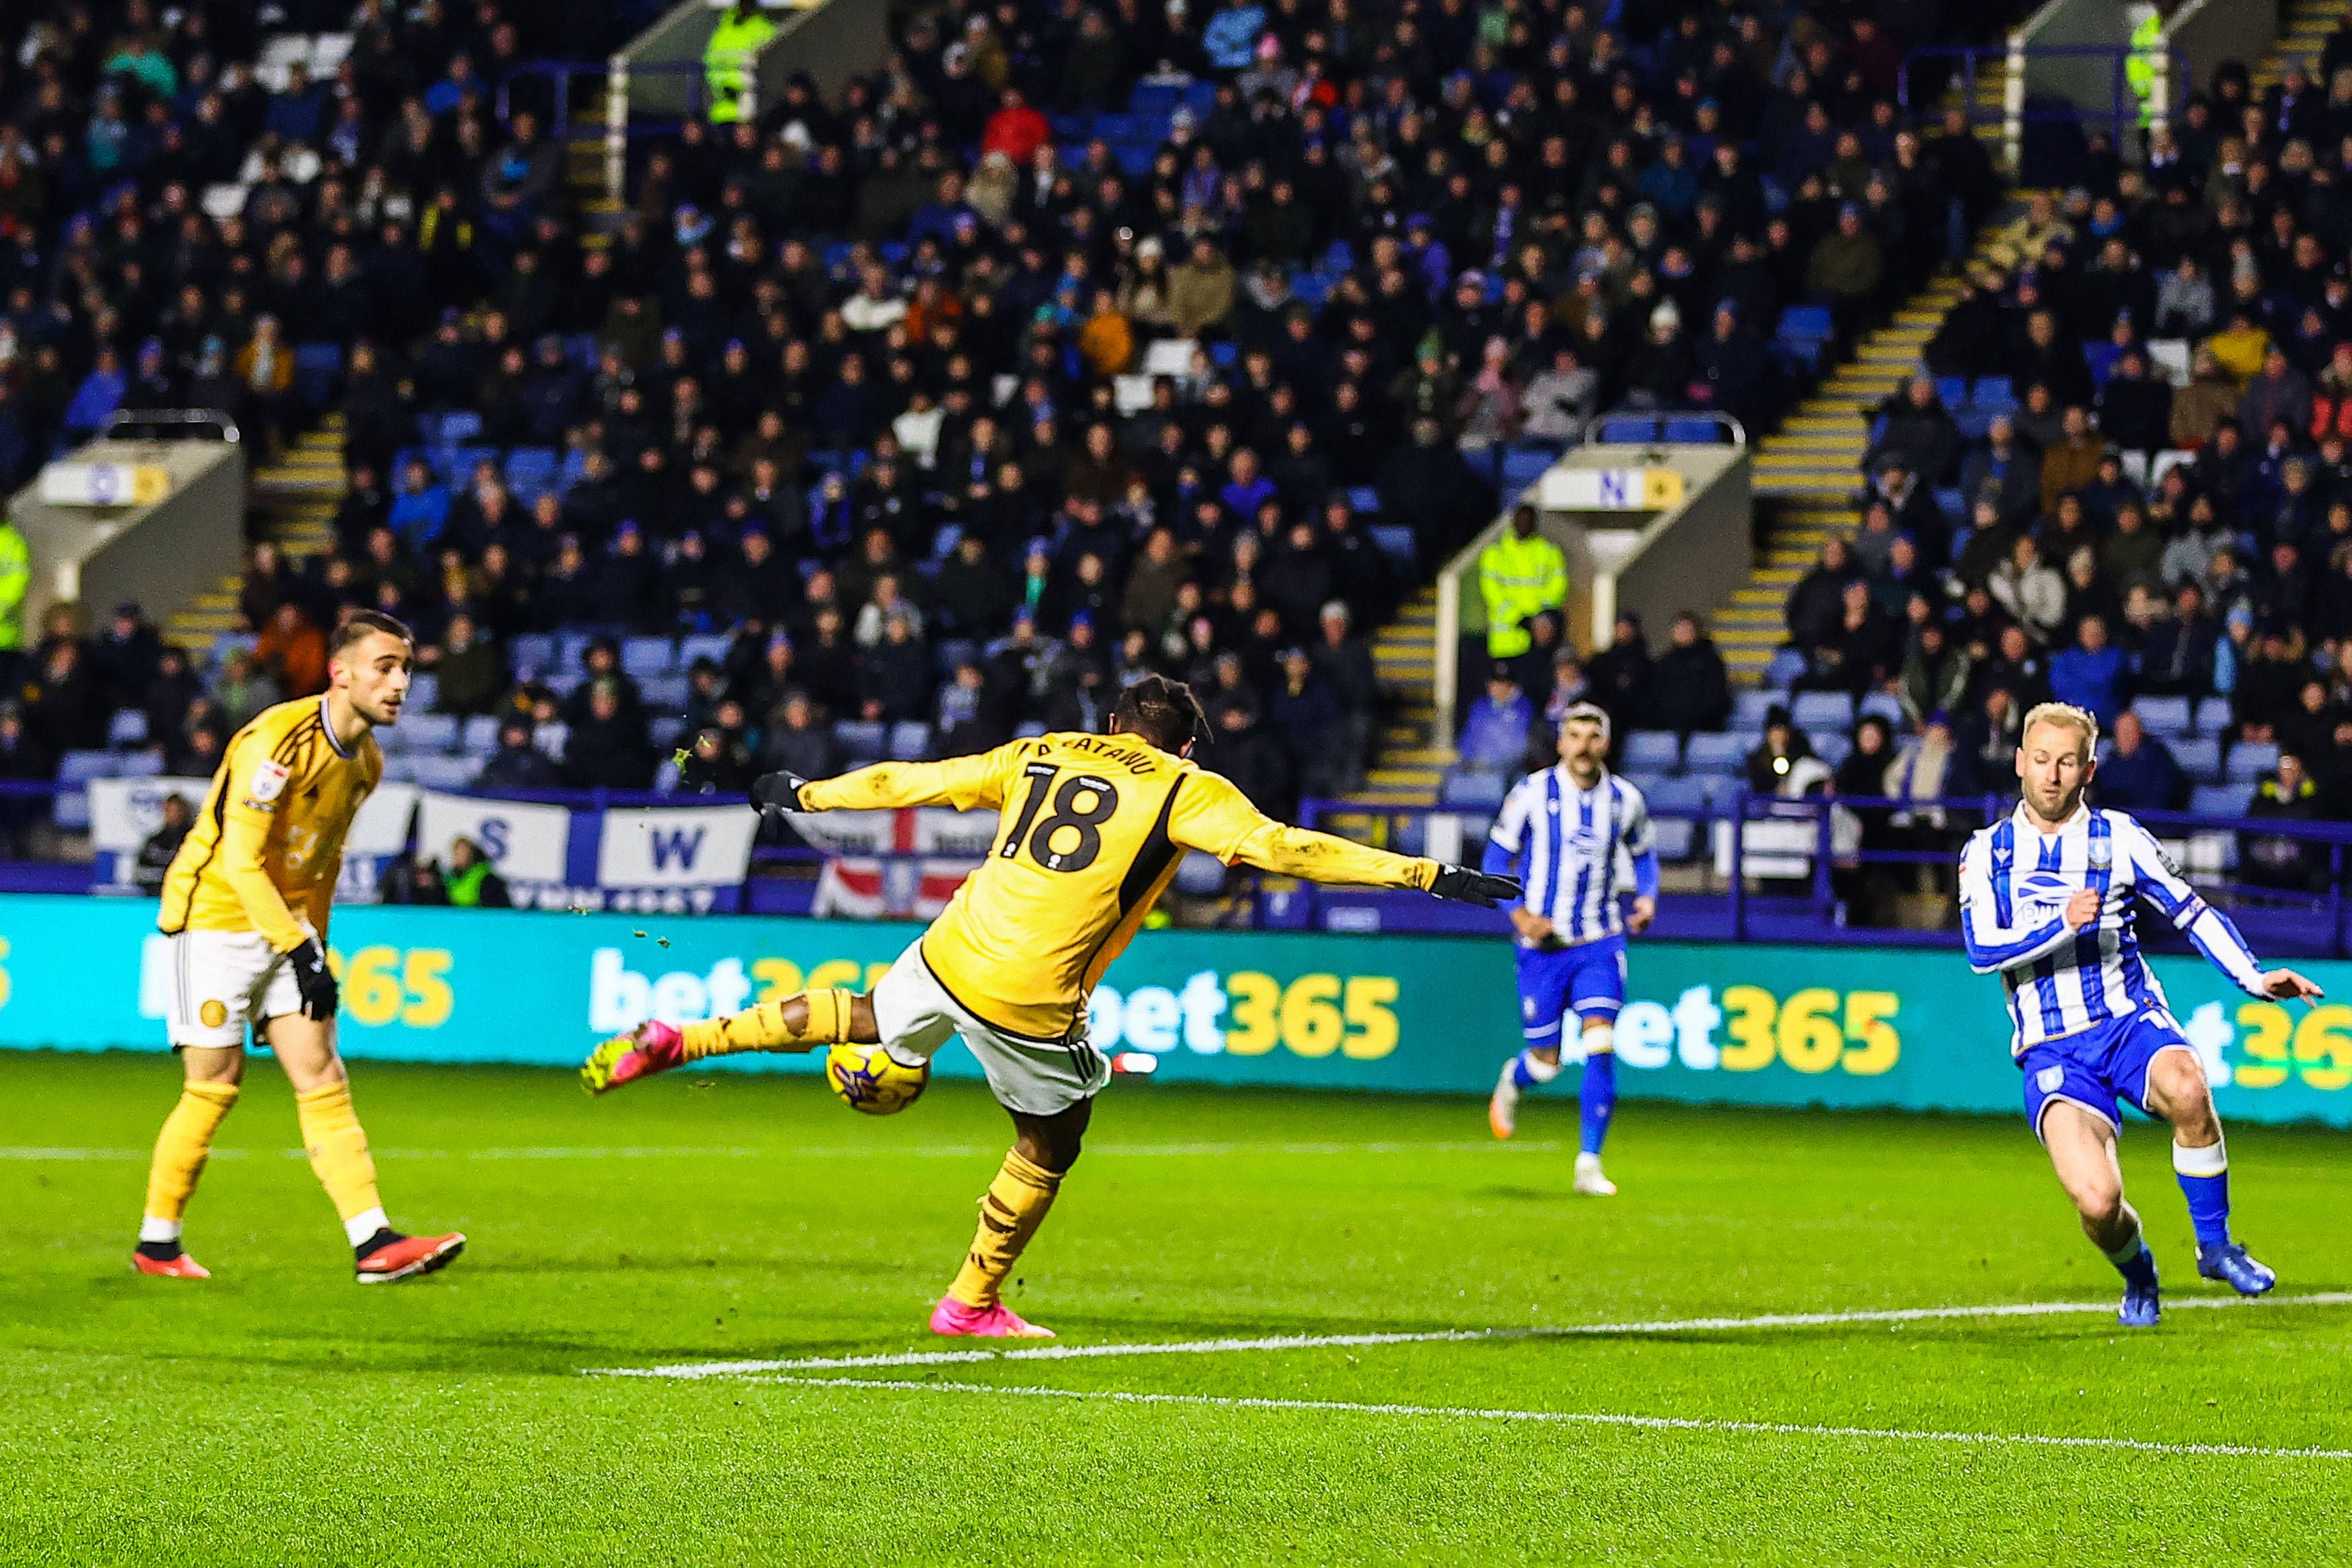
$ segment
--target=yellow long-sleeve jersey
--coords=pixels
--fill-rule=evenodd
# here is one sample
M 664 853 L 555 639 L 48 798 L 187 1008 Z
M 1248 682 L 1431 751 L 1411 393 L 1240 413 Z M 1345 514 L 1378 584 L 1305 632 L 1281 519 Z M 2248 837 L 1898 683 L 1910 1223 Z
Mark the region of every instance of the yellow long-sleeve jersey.
M 1279 823 L 1259 812 L 1231 781 L 1130 736 L 1056 733 L 1009 744 L 984 754 L 933 763 L 884 763 L 803 787 L 802 803 L 810 810 L 854 810 L 945 804 L 961 810 L 997 807 L 1002 814 L 989 859 L 966 880 L 921 939 L 922 956 L 939 980 L 967 1011 L 1007 1033 L 1055 1043 L 1084 1033 L 1090 990 L 1129 940 L 1174 873 L 1183 850 L 1202 850 L 1223 861 L 1318 882 L 1427 890 L 1439 865 Z
M 302 919 L 323 936 L 341 861 L 344 838 L 362 802 L 382 779 L 383 757 L 373 735 L 363 735 L 348 753 L 339 746 L 327 722 L 324 696 L 280 703 L 261 712 L 230 739 L 195 822 L 177 852 L 163 883 L 159 926 L 166 935 L 193 930 L 260 933 L 279 951 L 290 949 L 305 939 Z

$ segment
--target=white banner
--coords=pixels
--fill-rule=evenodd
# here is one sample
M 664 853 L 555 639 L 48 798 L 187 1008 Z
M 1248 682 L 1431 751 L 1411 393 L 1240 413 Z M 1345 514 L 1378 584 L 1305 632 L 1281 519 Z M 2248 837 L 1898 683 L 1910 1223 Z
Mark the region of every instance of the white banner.
M 175 794 L 184 799 L 192 811 L 200 810 L 211 785 L 208 779 L 178 777 L 96 779 L 89 784 L 93 851 L 135 855 L 161 824 L 163 800 Z M 411 817 L 419 797 L 415 786 L 394 782 L 382 786 L 362 803 L 344 843 L 346 858 L 385 857 L 399 853 L 407 844 Z
M 759 813 L 740 806 L 611 810 L 604 813 L 599 847 L 598 883 L 605 888 L 700 888 L 740 884 L 747 875 L 752 842 L 760 823 Z
M 416 838 L 419 858 L 444 859 L 454 839 L 466 836 L 479 844 L 495 870 L 506 881 L 562 884 L 566 879 L 571 813 L 564 807 L 486 800 L 428 791 L 422 794 Z

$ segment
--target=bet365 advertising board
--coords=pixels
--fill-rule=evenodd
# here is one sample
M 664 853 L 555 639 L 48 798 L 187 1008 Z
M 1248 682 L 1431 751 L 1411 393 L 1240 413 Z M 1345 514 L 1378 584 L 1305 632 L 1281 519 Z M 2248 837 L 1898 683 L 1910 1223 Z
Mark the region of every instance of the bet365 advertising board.
M 343 988 L 342 1045 L 355 1058 L 574 1065 L 594 1040 L 654 1015 L 681 1022 L 821 986 L 867 986 L 919 931 L 915 925 L 835 921 L 358 907 L 339 911 L 330 935 Z M 1625 1093 L 1696 1102 L 2015 1113 L 2021 1095 L 1997 981 L 1971 975 L 1958 951 L 1635 942 L 1630 962 L 1630 998 L 1615 1031 Z M 1114 965 L 1093 1001 L 1096 1044 L 1157 1058 L 1156 1081 L 1484 1093 L 1519 1037 L 1512 956 L 1503 939 L 1150 931 Z M 167 969 L 151 902 L 125 900 L 0 896 L 0 1048 L 160 1049 Z M 2197 959 L 2154 961 L 2189 1038 L 2205 1060 L 2225 1117 L 2352 1124 L 2352 964 L 2305 965 L 2333 995 L 2317 1009 L 2252 1000 Z M 939 1062 L 943 1074 L 977 1075 L 970 1056 L 952 1045 Z M 752 1057 L 753 1068 L 813 1071 L 811 1058 Z

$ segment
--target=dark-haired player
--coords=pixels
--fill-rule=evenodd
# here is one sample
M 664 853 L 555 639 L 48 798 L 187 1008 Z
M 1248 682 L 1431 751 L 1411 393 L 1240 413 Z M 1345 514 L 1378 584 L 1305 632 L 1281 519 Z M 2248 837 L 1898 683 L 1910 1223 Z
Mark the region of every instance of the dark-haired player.
M 583 1068 L 583 1081 L 597 1092 L 693 1061 L 740 1051 L 801 1052 L 844 1042 L 881 1043 L 904 1065 L 919 1065 L 961 1033 L 1014 1124 L 1017 1140 L 982 1201 L 979 1229 L 963 1265 L 929 1320 L 935 1333 L 1050 1338 L 1002 1304 L 1000 1290 L 1078 1155 L 1093 1099 L 1108 1083 L 1110 1067 L 1087 1040 L 1088 994 L 1141 924 L 1188 849 L 1313 882 L 1410 888 L 1488 905 L 1519 893 L 1516 880 L 1394 854 L 1276 822 L 1256 810 L 1232 783 L 1187 759 L 1203 720 L 1185 685 L 1150 675 L 1121 693 L 1107 734 L 1056 733 L 1014 742 L 983 754 L 932 763 L 883 763 L 821 782 L 774 773 L 757 781 L 751 800 L 764 812 L 946 805 L 1001 810 L 991 855 L 866 996 L 838 989 L 803 993 L 682 1029 L 655 1020 L 600 1046 Z
M 218 1126 L 238 1099 L 248 1026 L 267 1041 L 293 1085 L 303 1140 L 313 1168 L 342 1218 L 360 1283 L 386 1282 L 435 1270 L 464 1248 L 464 1236 L 406 1237 L 390 1228 L 335 1040 L 337 990 L 323 946 L 346 833 L 362 802 L 381 779 L 383 762 L 373 729 L 396 721 L 409 687 L 415 642 L 407 627 L 391 617 L 362 611 L 339 628 L 331 645 L 327 692 L 268 707 L 230 739 L 200 812 L 166 873 L 158 921 L 170 946 L 168 1040 L 184 1059 L 184 1092 L 157 1138 L 134 1266 L 142 1273 L 198 1280 L 209 1276 L 182 1248 L 181 1221 Z

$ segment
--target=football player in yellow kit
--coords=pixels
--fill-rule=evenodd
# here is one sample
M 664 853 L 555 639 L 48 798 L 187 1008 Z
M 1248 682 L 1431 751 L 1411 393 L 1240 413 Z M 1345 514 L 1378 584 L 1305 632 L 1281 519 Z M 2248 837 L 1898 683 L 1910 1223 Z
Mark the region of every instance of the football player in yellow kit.
M 755 784 L 751 800 L 764 812 L 949 805 L 1001 811 L 991 855 L 866 996 L 840 989 L 803 993 L 721 1019 L 677 1026 L 654 1021 L 602 1044 L 583 1067 L 583 1082 L 596 1093 L 688 1063 L 739 1051 L 801 1052 L 846 1042 L 880 1043 L 904 1066 L 920 1066 L 953 1035 L 962 1036 L 1013 1122 L 1017 1139 L 982 1203 L 979 1228 L 964 1263 L 929 1320 L 935 1333 L 1050 1338 L 1002 1304 L 1000 1290 L 1077 1156 L 1094 1098 L 1108 1082 L 1110 1065 L 1087 1040 L 1089 992 L 1143 922 L 1187 849 L 1311 881 L 1415 889 L 1489 906 L 1519 894 L 1516 880 L 1385 852 L 1278 823 L 1259 812 L 1230 781 L 1188 760 L 1202 714 L 1184 684 L 1149 675 L 1120 695 L 1108 734 L 1055 733 L 940 763 L 883 763 L 821 782 L 774 773 Z
M 359 612 L 331 639 L 328 691 L 267 708 L 230 739 L 199 815 L 165 875 L 158 925 L 170 940 L 169 1040 L 184 1059 L 184 1090 L 156 1143 L 134 1266 L 141 1273 L 202 1280 L 209 1274 L 182 1249 L 182 1219 L 218 1126 L 238 1099 L 248 1026 L 266 1040 L 290 1079 L 310 1161 L 342 1218 L 362 1284 L 400 1280 L 440 1269 L 465 1247 L 462 1234 L 410 1238 L 392 1229 L 380 1201 L 365 1134 L 352 1110 L 346 1071 L 336 1048 L 337 988 L 323 946 L 346 833 L 362 800 L 381 779 L 383 763 L 373 729 L 396 721 L 409 686 L 415 642 L 407 628 L 389 616 Z

